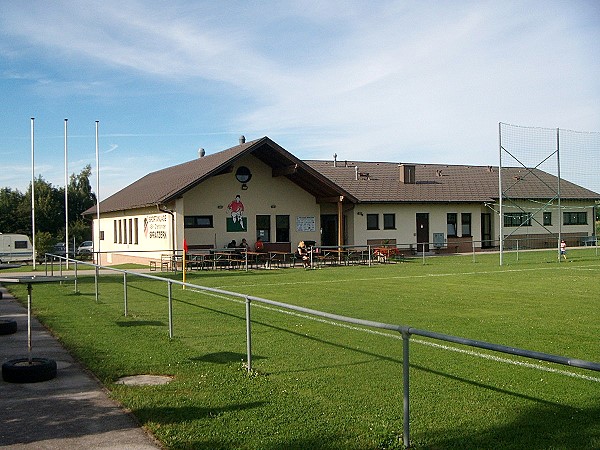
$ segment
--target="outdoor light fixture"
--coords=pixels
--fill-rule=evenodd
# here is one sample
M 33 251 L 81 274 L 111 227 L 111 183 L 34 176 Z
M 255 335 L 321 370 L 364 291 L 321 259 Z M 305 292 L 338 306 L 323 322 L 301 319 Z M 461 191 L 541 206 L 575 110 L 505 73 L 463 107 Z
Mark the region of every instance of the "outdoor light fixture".
M 236 179 L 241 183 L 242 183 L 241 189 L 243 190 L 247 190 L 248 188 L 246 184 L 247 183 L 251 180 L 252 176 L 251 170 L 244 166 L 240 166 L 237 170 L 235 174 Z
M 273 203 L 270 207 L 273 209 L 277 208 L 276 207 L 275 203 L 274 205 Z

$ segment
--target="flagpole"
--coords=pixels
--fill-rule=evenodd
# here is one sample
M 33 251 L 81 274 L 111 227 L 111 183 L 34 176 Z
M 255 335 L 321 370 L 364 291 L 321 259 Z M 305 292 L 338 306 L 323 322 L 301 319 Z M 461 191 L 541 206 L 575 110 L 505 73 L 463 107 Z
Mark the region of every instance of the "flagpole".
M 33 263 L 33 270 L 37 269 L 36 268 L 36 252 L 35 227 L 35 194 L 34 187 L 35 183 L 34 154 L 34 122 L 35 118 L 32 117 L 31 120 L 31 209 L 32 231 L 32 241 Z
M 100 223 L 100 209 L 99 202 L 100 204 L 99 183 L 100 174 L 99 171 L 99 141 L 98 137 L 99 121 L 96 119 L 95 124 L 96 156 L 96 205 L 97 217 L 98 239 L 98 244 L 96 248 L 97 259 L 96 264 L 101 264 L 100 243 L 101 238 Z
M 65 246 L 67 259 L 66 260 L 66 265 L 67 271 L 69 268 L 69 227 L 68 204 L 68 150 L 67 139 L 68 119 L 64 118 L 64 169 L 65 203 Z

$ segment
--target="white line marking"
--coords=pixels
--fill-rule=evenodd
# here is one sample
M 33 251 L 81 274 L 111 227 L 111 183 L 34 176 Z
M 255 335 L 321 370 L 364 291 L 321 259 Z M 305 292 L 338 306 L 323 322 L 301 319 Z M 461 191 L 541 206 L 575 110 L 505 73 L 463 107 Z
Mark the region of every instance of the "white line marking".
M 455 352 L 493 361 L 518 366 L 524 367 L 584 380 L 595 382 L 600 382 L 600 378 L 576 373 L 561 369 L 557 369 L 537 364 L 509 359 L 492 355 L 436 343 L 414 338 L 412 338 L 411 342 Z M 319 322 L 344 328 L 399 340 L 401 340 L 403 336 L 355 326 L 344 323 L 332 321 L 321 318 L 260 304 L 253 303 L 254 307 L 259 307 L 264 309 Z M 244 301 L 222 295 L 200 290 L 191 289 L 196 292 L 241 304 L 245 304 Z
M 504 269 L 496 271 L 477 271 L 433 274 L 411 275 L 393 276 L 345 279 L 325 280 L 319 280 L 319 283 L 344 283 L 352 281 L 371 281 L 394 280 L 402 280 L 419 278 L 440 277 L 444 277 L 462 275 L 491 275 L 509 273 L 559 269 L 559 267 L 543 267 L 539 268 Z M 269 286 L 276 286 L 304 284 L 314 284 L 314 280 L 306 280 L 304 281 L 296 281 L 272 283 L 243 284 L 244 287 Z M 563 268 L 570 270 L 581 270 L 590 271 L 599 269 L 600 265 L 589 265 L 591 266 L 579 267 L 570 266 Z M 219 286 L 218 289 L 225 289 L 231 286 Z

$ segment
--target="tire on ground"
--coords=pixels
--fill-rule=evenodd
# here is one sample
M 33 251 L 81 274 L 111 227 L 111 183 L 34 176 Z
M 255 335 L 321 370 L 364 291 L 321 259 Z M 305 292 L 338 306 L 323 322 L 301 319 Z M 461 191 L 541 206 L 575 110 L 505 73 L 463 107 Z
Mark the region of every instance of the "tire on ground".
M 17 323 L 15 320 L 11 319 L 0 319 L 0 335 L 6 335 L 15 333 L 17 330 Z
M 31 364 L 28 358 L 19 358 L 7 361 L 2 366 L 2 376 L 4 381 L 14 383 L 32 383 L 50 380 L 57 376 L 57 365 L 54 360 L 43 358 L 31 358 Z

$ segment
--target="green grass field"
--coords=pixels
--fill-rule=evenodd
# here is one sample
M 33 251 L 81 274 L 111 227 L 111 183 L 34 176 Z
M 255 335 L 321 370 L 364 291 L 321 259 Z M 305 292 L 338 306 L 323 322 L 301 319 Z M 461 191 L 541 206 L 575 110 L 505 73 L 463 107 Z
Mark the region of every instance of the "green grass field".
M 245 305 L 241 300 L 173 286 L 174 339 L 168 339 L 167 283 L 128 277 L 128 317 L 124 317 L 122 275 L 101 277 L 99 303 L 95 300 L 93 279 L 88 272 L 79 277 L 79 293 L 74 293 L 73 284 L 36 286 L 34 313 L 108 388 L 167 448 L 249 449 L 402 449 L 402 341 L 397 334 L 320 319 L 252 303 L 253 373 L 244 370 L 246 344 Z M 591 248 L 569 252 L 569 262 L 556 262 L 556 251 L 505 255 L 502 268 L 496 255 L 452 256 L 373 266 L 329 267 L 318 270 L 293 269 L 242 271 L 206 271 L 189 273 L 187 281 L 351 317 L 413 327 L 506 345 L 600 362 L 600 259 Z M 411 340 L 411 440 L 414 449 L 600 449 L 600 373 L 469 348 L 414 336 Z M 172 383 L 160 386 L 130 386 L 114 384 L 120 377 L 138 374 L 172 375 Z M 27 297 L 23 288 L 15 291 L 21 298 Z

